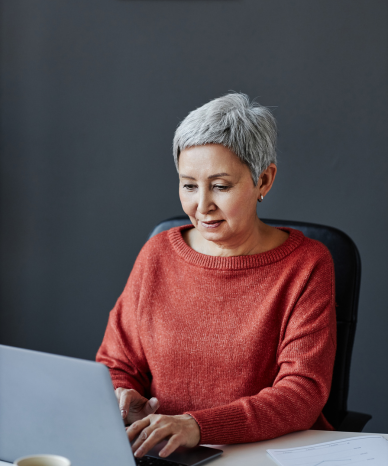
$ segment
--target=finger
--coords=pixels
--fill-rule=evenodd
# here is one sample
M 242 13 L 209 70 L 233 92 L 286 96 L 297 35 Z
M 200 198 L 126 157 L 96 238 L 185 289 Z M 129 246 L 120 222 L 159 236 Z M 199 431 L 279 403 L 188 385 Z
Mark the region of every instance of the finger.
M 119 388 L 115 389 L 115 395 L 119 405 L 120 407 L 120 401 L 122 393 L 126 390 L 121 387 L 117 387 Z
M 135 422 L 126 428 L 127 435 L 130 442 L 131 441 L 132 442 L 141 432 L 141 431 L 151 424 L 149 418 L 144 418 L 140 420 Z
M 145 411 L 146 415 L 154 414 L 157 410 L 159 408 L 160 404 L 157 398 L 153 397 L 147 403 L 145 407 Z
M 138 448 L 135 443 L 132 448 L 135 451 L 134 456 L 138 458 L 143 456 L 152 448 L 161 441 L 167 437 L 171 436 L 171 427 L 168 425 L 163 427 L 157 428 L 149 434 L 149 429 L 145 429 L 139 437 L 138 441 L 142 443 Z
M 159 422 L 153 425 L 152 423 L 152 419 L 153 415 L 151 415 L 141 420 L 142 421 L 147 421 L 145 422 L 139 422 L 139 424 L 136 428 L 137 434 L 138 436 L 135 441 L 132 445 L 132 451 L 135 452 L 141 445 L 152 433 L 155 429 L 159 427 Z
M 135 452 L 136 452 L 147 439 L 151 433 L 146 428 L 142 430 L 136 440 L 132 445 L 132 451 Z
M 120 394 L 119 407 L 121 414 L 122 418 L 124 419 L 127 417 L 129 409 L 133 396 L 133 390 L 123 390 Z
M 148 421 L 148 425 L 140 431 L 138 437 L 136 440 L 132 445 L 132 451 L 135 452 L 142 444 L 147 438 L 151 436 L 151 435 L 155 429 L 161 428 L 162 417 L 157 415 L 150 415 L 143 419 L 149 420 Z
M 179 435 L 173 435 L 169 440 L 167 443 L 159 453 L 160 457 L 164 458 L 168 456 L 175 451 L 178 447 L 182 445 L 182 441 Z

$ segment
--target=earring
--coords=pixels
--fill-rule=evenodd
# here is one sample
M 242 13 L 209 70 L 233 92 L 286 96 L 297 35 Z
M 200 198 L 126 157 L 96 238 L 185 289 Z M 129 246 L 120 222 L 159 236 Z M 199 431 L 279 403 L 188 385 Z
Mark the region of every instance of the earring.
M 263 195 L 260 195 L 260 199 L 259 197 L 258 202 L 262 202 L 263 198 L 264 199 Z

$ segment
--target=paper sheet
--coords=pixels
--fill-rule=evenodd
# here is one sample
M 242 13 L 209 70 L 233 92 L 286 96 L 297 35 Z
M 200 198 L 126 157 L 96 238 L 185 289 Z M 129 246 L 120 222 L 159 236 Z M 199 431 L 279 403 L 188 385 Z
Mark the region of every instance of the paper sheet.
M 336 441 L 328 442 L 301 447 L 286 449 L 271 449 L 267 450 L 268 454 L 281 466 L 345 466 L 349 465 L 362 466 L 388 466 L 388 440 L 381 436 L 375 435 L 365 436 L 353 437 Z

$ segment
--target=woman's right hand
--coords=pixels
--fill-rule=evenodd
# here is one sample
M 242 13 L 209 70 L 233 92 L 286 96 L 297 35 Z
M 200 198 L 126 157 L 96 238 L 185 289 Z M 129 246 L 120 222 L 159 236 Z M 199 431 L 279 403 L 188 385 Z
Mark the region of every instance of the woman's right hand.
M 120 387 L 115 390 L 115 391 L 122 417 L 126 425 L 129 425 L 151 414 L 154 414 L 159 407 L 159 401 L 154 397 L 149 400 L 141 395 L 135 389 L 127 389 Z

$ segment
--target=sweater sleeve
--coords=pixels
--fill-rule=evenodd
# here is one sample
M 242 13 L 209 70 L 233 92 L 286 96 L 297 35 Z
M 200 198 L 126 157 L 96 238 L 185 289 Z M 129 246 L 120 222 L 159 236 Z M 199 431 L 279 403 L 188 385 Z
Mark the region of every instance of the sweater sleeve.
M 114 388 L 123 387 L 123 388 L 134 389 L 144 396 L 147 394 L 150 384 L 150 377 L 148 364 L 142 347 L 140 335 L 137 311 L 142 279 L 141 266 L 141 256 L 136 262 L 123 292 L 112 311 L 110 313 L 108 323 L 102 343 L 97 353 L 96 361 L 102 363 L 108 367 L 110 373 Z
M 252 442 L 273 438 L 292 432 L 311 428 L 318 418 L 329 396 L 336 349 L 336 327 L 333 266 L 331 258 L 317 265 L 304 285 L 296 304 L 284 327 L 280 340 L 277 355 L 278 373 L 271 387 L 267 387 L 255 395 L 241 398 L 227 405 L 196 411 L 188 412 L 199 424 L 201 432 L 201 444 L 224 444 Z

